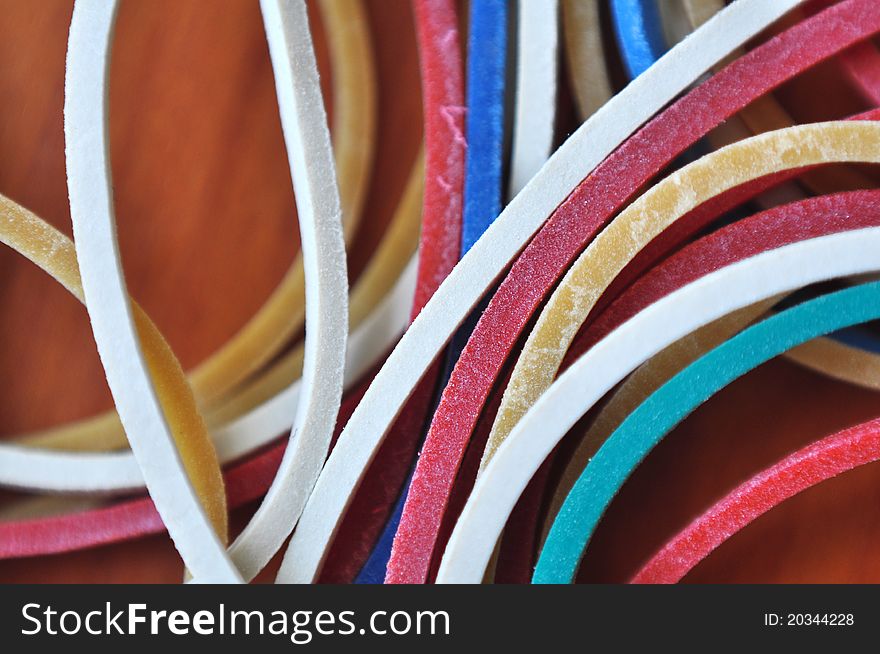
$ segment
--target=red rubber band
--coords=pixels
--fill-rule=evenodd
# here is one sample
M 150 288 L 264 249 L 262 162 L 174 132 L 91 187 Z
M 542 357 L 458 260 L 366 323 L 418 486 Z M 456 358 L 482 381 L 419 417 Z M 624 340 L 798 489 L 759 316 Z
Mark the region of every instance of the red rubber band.
M 427 576 L 442 517 L 467 443 L 488 394 L 526 322 L 580 251 L 641 187 L 695 141 L 749 103 L 804 70 L 880 30 L 880 6 L 869 0 L 847 0 L 785 31 L 734 62 L 661 113 L 627 141 L 592 172 L 557 209 L 521 255 L 484 312 L 445 389 L 418 462 L 392 552 L 386 581 L 394 583 L 423 583 Z
M 466 145 L 464 134 L 464 85 L 456 6 L 452 0 L 433 1 L 415 0 L 413 6 L 416 21 L 423 93 L 426 163 L 418 278 L 411 319 L 415 318 L 457 262 L 460 249 Z M 435 362 L 415 389 L 376 455 L 340 525 L 319 576 L 319 583 L 349 583 L 357 574 L 368 557 L 406 480 L 432 406 L 440 370 L 440 362 Z
M 721 544 L 766 512 L 802 491 L 845 472 L 880 459 L 880 419 L 875 419 L 822 439 L 796 452 L 742 484 L 675 536 L 632 578 L 631 583 L 676 583 Z

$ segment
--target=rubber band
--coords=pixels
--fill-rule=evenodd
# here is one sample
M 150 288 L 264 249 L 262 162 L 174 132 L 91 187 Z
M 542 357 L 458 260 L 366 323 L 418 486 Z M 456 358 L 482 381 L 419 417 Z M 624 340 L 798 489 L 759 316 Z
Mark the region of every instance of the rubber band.
M 600 23 L 599 0 L 562 0 L 564 30 L 563 35 L 570 83 L 573 89 L 579 115 L 582 121 L 589 118 L 612 97 L 612 88 L 605 62 Z
M 417 0 L 413 5 L 416 20 L 422 73 L 425 130 L 426 173 L 420 257 L 419 280 L 413 304 L 413 325 L 422 319 L 438 288 L 444 286 L 457 259 L 461 240 L 465 145 L 462 71 L 457 33 L 457 17 L 454 3 Z M 346 526 L 343 520 L 344 506 L 334 514 L 332 530 L 319 535 L 311 522 L 316 518 L 325 520 L 331 516 L 311 513 L 314 504 L 311 497 L 302 518 L 301 528 L 294 532 L 278 573 L 278 581 L 297 582 L 314 580 L 332 544 L 333 532 Z M 421 427 L 428 409 L 439 369 L 429 361 L 421 372 L 427 372 L 422 380 L 414 379 L 409 391 L 389 418 L 382 435 L 392 426 L 385 452 L 394 460 L 404 458 L 395 456 L 399 447 L 406 452 L 406 446 Z M 313 499 L 325 487 L 341 488 L 342 480 L 328 473 L 339 460 L 345 467 L 358 462 L 346 453 L 346 433 L 355 420 L 356 408 L 333 450 L 312 494 Z M 360 479 L 374 458 L 383 454 L 376 439 L 367 459 L 361 459 L 357 482 L 349 484 L 344 503 L 355 501 Z M 389 486 L 374 478 L 358 496 L 368 498 L 378 494 L 392 497 Z M 367 405 L 366 393 L 358 407 Z M 403 406 L 411 393 L 413 398 Z
M 373 156 L 375 136 L 375 81 L 373 59 L 365 13 L 361 2 L 340 2 L 336 0 L 322 0 L 318 3 L 327 31 L 333 77 L 334 117 L 334 141 L 346 242 L 350 241 L 359 223 Z M 213 425 L 212 414 L 219 412 L 222 416 L 231 412 L 226 407 L 228 392 L 275 355 L 282 346 L 301 328 L 304 317 L 304 273 L 299 252 L 288 272 L 267 301 L 227 343 L 192 371 L 190 379 L 194 392 L 205 409 L 208 422 Z M 12 438 L 25 444 L 56 449 L 99 451 L 127 447 L 128 443 L 114 410 L 88 418 Z M 299 376 L 300 363 L 296 370 L 275 393 Z M 353 315 L 353 325 L 359 324 Z
M 0 559 L 6 559 L 62 553 L 164 532 L 165 527 L 149 496 L 81 512 L 70 512 L 47 518 L 22 520 L 0 523 Z M 270 484 L 283 454 L 283 445 L 273 448 L 244 463 L 235 466 L 225 474 L 226 488 L 229 495 L 229 507 L 233 509 L 263 496 Z
M 638 77 L 667 51 L 660 15 L 655 0 L 611 0 L 610 6 L 616 40 L 620 51 L 621 57 L 630 79 Z
M 741 484 L 675 536 L 643 566 L 630 583 L 677 583 L 701 561 L 731 537 L 759 517 L 790 498 L 822 482 L 853 469 L 880 459 L 880 420 L 876 419 L 844 430 L 820 440 L 787 456 L 781 461 Z
M 501 211 L 501 197 L 504 139 L 504 115 L 508 12 L 506 0 L 485 0 L 470 5 L 468 44 L 466 141 L 468 146 L 465 167 L 461 254 L 466 253 Z
M 839 62 L 842 69 L 859 91 L 863 98 L 875 106 L 880 105 L 880 53 L 874 43 L 868 42 L 856 45 L 840 55 Z M 814 13 L 830 5 L 832 0 L 816 0 L 805 7 L 807 13 Z
M 675 96 L 707 68 L 796 4 L 798 0 L 782 0 L 771 4 L 741 0 L 704 25 L 702 29 L 670 51 L 658 63 L 611 100 L 572 135 L 513 200 L 442 283 L 382 366 L 339 438 L 303 513 L 299 529 L 292 537 L 286 560 L 291 561 L 289 580 L 312 581 L 341 518 L 392 421 L 437 354 L 505 266 L 581 179 L 644 121 Z
M 416 251 L 419 235 L 419 222 L 423 192 L 424 158 L 421 151 L 412 168 L 404 191 L 391 222 L 373 256 L 353 286 L 349 299 L 349 323 L 356 333 L 375 314 L 374 309 L 392 289 L 397 278 L 404 274 L 405 257 Z M 252 382 L 244 385 L 221 406 L 207 416 L 209 424 L 223 425 L 269 401 L 301 376 L 303 352 L 302 345 L 298 344 Z M 372 350 L 365 350 L 371 357 L 371 364 L 392 345 L 392 341 L 383 341 L 382 345 L 374 345 Z M 402 324 L 395 322 L 403 330 L 408 322 L 409 308 Z M 412 301 L 412 292 L 406 300 L 408 308 Z M 395 339 L 400 335 L 395 331 Z
M 99 453 L 51 451 L 0 443 L 0 485 L 35 491 L 90 493 L 121 493 L 143 488 L 143 475 L 130 451 Z M 377 354 L 386 351 L 403 332 L 408 321 L 411 301 L 416 285 L 416 266 L 413 260 L 392 291 L 386 296 L 367 320 L 351 334 L 346 351 L 345 387 L 349 388 L 374 366 Z M 213 435 L 217 455 L 223 464 L 234 461 L 276 440 L 289 429 L 290 417 L 296 413 L 301 384 L 299 380 L 283 392 L 241 417 L 217 429 Z M 7 242 L 7 236 L 0 230 L 0 240 Z
M 434 161 L 446 182 L 445 188 L 425 213 L 420 250 L 434 253 L 435 269 L 420 271 L 423 293 L 418 293 L 412 315 L 413 319 L 421 308 L 418 297 L 427 298 L 435 292 L 437 282 L 448 274 L 451 260 L 458 260 L 465 237 L 461 190 L 467 164 L 464 156 L 464 120 L 462 68 L 457 33 L 457 18 L 453 4 L 415 6 L 423 90 L 426 134 L 440 130 L 437 138 L 430 139 L 430 146 L 435 153 L 447 155 Z M 393 426 L 383 446 L 379 449 L 363 484 L 358 490 L 333 542 L 328 549 L 319 583 L 381 583 L 384 576 L 390 540 L 396 528 L 397 507 L 407 492 L 412 461 L 420 444 L 425 422 L 433 405 L 435 389 L 442 368 L 437 361 L 422 380 Z M 505 56 L 505 48 L 498 49 L 496 39 L 485 44 L 488 54 Z M 497 6 L 472 6 L 474 12 L 498 13 Z M 485 218 L 472 212 L 468 219 L 475 228 Z M 493 146 L 493 138 L 485 138 L 480 145 L 484 148 Z M 475 67 L 491 76 L 495 74 L 490 67 Z M 493 25 L 484 23 L 484 30 L 491 33 Z M 481 200 L 488 201 L 489 195 L 482 195 Z M 503 98 L 503 79 L 499 91 Z M 449 195 L 449 189 L 459 190 Z M 442 235 L 442 241 L 432 241 Z
M 348 319 L 347 272 L 334 165 L 304 1 L 260 0 L 276 83 L 281 119 L 296 196 L 306 277 L 306 332 L 302 388 L 289 442 L 276 475 L 262 503 L 228 551 L 246 580 L 252 579 L 278 550 L 293 529 L 326 457 L 341 400 Z
M 324 458 L 334 424 L 341 390 L 347 311 L 347 286 L 338 197 L 330 147 L 304 3 L 289 3 L 282 8 L 267 1 L 262 4 L 279 98 L 279 106 L 297 194 L 307 286 L 311 286 L 305 320 L 317 337 L 306 338 L 303 393 L 290 444 L 269 492 L 253 518 L 229 551 L 246 578 L 251 578 L 268 560 L 293 528 L 298 502 L 302 505 Z M 124 291 L 114 239 L 103 127 L 103 83 L 115 8 L 108 6 L 99 11 L 92 5 L 75 13 L 71 34 L 67 88 L 70 92 L 65 109 L 71 206 L 86 300 L 101 355 L 124 424 L 130 409 L 142 421 L 143 405 L 139 409 L 134 395 L 152 391 L 147 370 L 130 370 L 140 354 L 134 337 L 127 350 L 102 350 L 102 345 L 119 348 L 120 336 L 128 335 L 125 296 L 120 315 L 118 291 Z M 202 536 L 200 507 L 187 508 L 188 491 L 167 468 L 158 489 L 148 484 L 152 470 L 138 457 L 153 498 L 174 541 L 198 581 L 241 579 L 222 546 L 218 557 L 212 542 Z M 91 32 L 100 35 L 105 48 L 96 50 L 85 35 Z M 169 490 L 179 491 L 171 504 L 174 514 L 163 510 L 163 502 L 171 501 Z M 81 224 L 83 214 L 104 219 L 104 223 Z M 91 283 L 100 294 L 100 302 L 89 302 Z M 127 429 L 134 451 L 138 456 L 137 438 Z M 91 115 L 92 106 L 100 108 L 98 126 Z M 161 414 L 156 420 L 147 415 L 158 430 L 163 428 Z M 290 470 L 294 460 L 300 474 L 293 478 Z M 97 167 L 88 157 L 99 152 Z M 90 168 L 100 172 L 93 180 L 89 178 Z M 179 465 L 173 446 L 169 458 Z M 111 261 L 103 261 L 109 251 Z
M 467 109 L 466 132 L 467 149 L 465 163 L 461 248 L 459 254 L 466 252 L 501 210 L 502 184 L 502 171 L 504 167 L 505 125 L 505 92 L 506 88 L 508 10 L 506 1 L 502 0 L 470 4 L 467 70 Z M 392 545 L 413 472 L 410 465 L 410 472 L 372 551 L 355 578 L 355 583 L 382 583 L 386 575 L 387 564 L 392 552 Z M 440 386 L 444 385 L 452 366 L 469 334 L 469 328 L 465 324 L 456 334 L 446 354 L 444 369 L 440 376 Z M 420 434 L 424 432 L 424 417 L 415 428 Z
M 508 187 L 508 198 L 515 196 L 536 173 L 549 157 L 553 149 L 557 88 L 558 34 L 558 0 L 519 0 L 517 17 L 517 55 L 516 100 L 513 129 L 510 181 Z
M 181 444 L 196 448 L 204 455 L 213 451 L 201 418 L 189 396 L 187 384 L 168 392 L 177 371 L 173 366 L 151 367 L 143 352 L 164 345 L 147 331 L 139 331 L 136 324 L 145 322 L 130 305 L 118 252 L 108 158 L 106 88 L 109 51 L 118 3 L 99 4 L 78 2 L 74 7 L 69 39 L 65 87 L 64 120 L 68 184 L 74 236 L 84 299 L 98 350 L 113 398 L 149 491 L 175 545 L 187 567 L 199 581 L 240 582 L 238 571 L 227 555 L 222 533 L 217 535 L 189 477 L 181 457 L 189 457 L 185 449 L 178 450 L 170 423 L 176 423 L 182 435 Z M 216 455 L 203 458 L 203 464 L 220 478 Z M 141 338 L 150 345 L 141 346 Z
M 680 287 L 726 265 L 796 241 L 846 230 L 880 225 L 880 191 L 865 191 L 813 198 L 764 211 L 720 229 L 687 246 L 640 278 L 581 333 L 567 353 L 562 366 L 563 370 L 592 346 L 647 306 Z M 547 512 L 547 530 L 577 478 L 597 449 L 638 405 L 663 383 L 703 353 L 721 342 L 710 334 L 708 339 L 697 331 L 673 347 L 677 352 L 666 352 L 660 361 L 655 357 L 641 366 L 618 388 L 599 411 L 565 466 Z M 744 316 L 728 326 L 736 331 L 758 315 Z M 880 375 L 871 378 L 875 385 L 880 385 Z M 716 334 L 722 331 L 716 326 L 712 331 Z M 830 347 L 838 345 L 829 340 Z
M 138 305 L 132 304 L 139 335 L 143 338 L 145 356 L 151 371 L 163 388 L 158 394 L 163 410 L 168 412 L 170 428 L 187 474 L 218 536 L 225 542 L 227 538 L 227 517 L 225 491 L 216 461 L 217 456 L 208 439 L 207 432 L 182 371 L 171 350 L 153 323 Z M 83 292 L 73 243 L 60 232 L 5 197 L 0 196 L 0 211 L 3 215 L 0 240 L 32 260 L 83 303 Z
M 770 94 L 757 100 L 749 106 L 743 108 L 738 115 L 752 135 L 789 127 L 797 123 L 780 103 Z M 808 189 L 817 194 L 825 194 L 839 191 L 874 187 L 874 182 L 858 171 L 842 167 L 834 167 L 811 173 L 807 173 L 800 179 Z M 695 29 L 715 13 L 724 8 L 724 0 L 682 0 L 688 18 Z M 838 59 L 844 61 L 847 57 L 849 49 L 838 54 Z M 856 44 L 852 47 L 859 48 L 865 44 Z
M 753 135 L 790 126 L 795 123 L 785 109 L 769 95 L 761 98 L 740 112 L 740 116 Z M 869 178 L 855 170 L 838 167 L 802 174 L 801 179 L 807 187 L 815 193 L 824 194 L 840 189 L 853 189 L 873 187 L 874 183 Z M 869 71 L 874 64 L 880 64 L 876 48 L 870 42 L 862 42 L 841 53 L 838 57 L 844 68 L 858 82 L 864 82 L 869 88 L 862 91 L 871 99 L 872 90 Z M 820 344 L 814 347 L 802 350 L 798 356 L 802 362 L 814 353 L 819 357 L 808 364 L 811 369 L 822 372 L 822 366 L 828 365 L 830 373 L 839 378 L 842 373 L 850 380 L 857 380 L 858 371 L 870 369 L 871 362 L 854 361 L 854 367 L 847 373 L 840 364 L 858 357 L 849 347 L 845 359 L 831 360 L 826 356 L 819 356 L 820 352 L 834 347 L 827 344 Z M 694 29 L 725 6 L 723 0 L 682 0 L 684 14 Z M 874 338 L 865 338 L 860 341 L 861 348 L 869 350 L 878 348 Z M 816 14 L 822 7 L 814 3 L 809 9 L 808 13 Z M 875 380 L 867 379 L 865 385 L 872 386 Z M 831 6 L 834 2 L 825 2 L 824 8 Z M 839 334 L 831 337 L 840 340 L 843 336 Z
M 817 339 L 786 352 L 786 358 L 805 368 L 810 369 L 837 380 L 875 390 L 880 390 L 880 356 L 857 349 L 832 339 Z
M 675 0 L 670 2 L 657 2 L 657 10 L 659 13 L 663 37 L 666 44 L 674 44 L 685 38 L 694 28 L 683 4 L 682 0 Z
M 477 481 L 446 548 L 437 577 L 437 583 L 475 583 L 480 581 L 483 570 L 511 508 L 535 471 L 571 426 L 596 402 L 620 380 L 655 353 L 705 324 L 742 307 L 819 281 L 876 270 L 878 266 L 875 249 L 880 240 L 880 230 L 871 228 L 835 234 L 791 244 L 720 269 L 674 292 L 645 309 L 601 341 L 563 373 L 520 422 L 492 459 Z
M 667 109 L 605 160 L 556 212 L 526 248 L 490 302 L 461 357 L 440 402 L 417 466 L 417 470 L 397 539 L 408 552 L 406 570 L 396 573 L 414 584 L 425 580 L 441 517 L 467 443 L 486 398 L 506 358 L 531 315 L 571 261 L 623 204 L 659 171 L 695 141 L 739 109 L 808 66 L 842 49 L 880 27 L 880 14 L 874 4 L 858 1 L 844 3 L 796 26 L 745 55 Z M 674 49 L 611 101 L 611 107 L 629 91 L 655 76 L 658 68 L 703 34 L 712 21 Z M 844 26 L 830 34 L 829 25 Z M 746 6 L 739 2 L 726 10 Z M 461 286 L 470 278 L 461 278 Z
M 0 559 L 59 553 L 115 542 L 166 531 L 149 497 L 124 501 L 81 513 L 71 513 L 47 518 L 0 523 Z M 247 460 L 233 465 L 225 474 L 229 507 L 236 508 L 261 497 L 265 494 L 276 474 L 286 445 L 282 442 Z M 345 400 L 340 411 L 340 422 L 348 417 L 362 396 L 364 388 L 364 384 L 352 391 Z M 410 290 L 405 297 L 408 311 L 414 285 L 415 267 L 412 261 L 409 267 L 411 280 Z M 395 303 L 402 305 L 399 297 Z M 401 279 L 397 288 L 403 286 Z
M 543 583 L 560 582 L 573 577 L 582 553 L 596 524 L 609 503 L 631 472 L 669 431 L 697 407 L 729 383 L 793 346 L 842 328 L 880 317 L 880 282 L 872 282 L 823 296 L 786 310 L 753 326 L 702 357 L 661 387 L 627 418 L 597 453 L 573 488 L 552 527 L 535 571 L 534 580 Z
M 545 306 L 520 355 L 502 401 L 484 456 L 490 457 L 521 417 L 542 393 L 552 384 L 566 351 L 600 296 L 629 261 L 654 238 L 688 212 L 714 196 L 754 179 L 789 169 L 836 161 L 873 162 L 877 156 L 857 144 L 857 138 L 870 138 L 878 126 L 870 123 L 831 122 L 794 127 L 753 137 L 708 155 L 667 177 L 626 209 L 599 234 L 572 266 Z
M 840 61 L 844 69 L 855 83 L 864 98 L 875 105 L 880 105 L 880 53 L 874 43 L 863 43 L 855 46 L 841 55 Z

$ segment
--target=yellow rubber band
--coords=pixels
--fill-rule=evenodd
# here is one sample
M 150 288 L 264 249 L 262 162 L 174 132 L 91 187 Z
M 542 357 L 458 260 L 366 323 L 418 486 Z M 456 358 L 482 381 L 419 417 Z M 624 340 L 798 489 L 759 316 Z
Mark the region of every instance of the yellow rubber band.
M 164 413 L 188 477 L 214 529 L 224 544 L 228 542 L 227 508 L 223 481 L 216 453 L 190 387 L 179 363 L 161 333 L 140 306 L 132 300 L 132 308 L 142 348 Z M 55 279 L 80 301 L 84 301 L 75 247 L 68 237 L 35 215 L 0 194 L 0 241 L 33 262 Z

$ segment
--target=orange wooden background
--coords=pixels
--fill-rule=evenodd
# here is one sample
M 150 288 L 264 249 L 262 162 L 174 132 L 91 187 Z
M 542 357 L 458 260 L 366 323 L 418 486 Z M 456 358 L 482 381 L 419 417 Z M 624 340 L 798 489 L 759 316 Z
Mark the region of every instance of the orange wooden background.
M 282 275 L 297 248 L 295 209 L 258 5 L 255 0 L 125 0 L 120 11 L 111 84 L 113 167 L 121 242 L 130 289 L 162 329 L 186 367 L 194 365 L 225 341 L 258 307 Z M 622 581 L 673 532 L 738 482 L 796 448 L 840 428 L 880 414 L 880 396 L 822 378 L 777 360 L 729 387 L 692 416 L 652 454 L 617 499 L 593 541 L 584 564 L 584 580 Z M 111 405 L 83 308 L 50 279 L 13 253 L 0 249 L 0 433 L 7 435 L 89 415 Z M 64 56 L 72 4 L 67 0 L 0 0 L 0 190 L 70 234 L 64 171 L 62 117 Z M 880 466 L 872 465 L 822 485 L 765 516 L 716 552 L 687 579 L 693 581 L 880 582 L 880 512 L 873 503 L 880 485 Z M 352 275 L 358 273 L 392 212 L 420 138 L 421 122 L 417 61 L 411 15 L 406 0 L 370 0 L 368 4 L 380 84 L 380 120 L 376 165 L 365 219 L 351 254 Z M 125 544 L 36 559 L 0 561 L 0 581 L 177 582 L 181 577 L 181 564 L 165 535 Z M 321 68 L 329 73 L 316 10 L 312 8 Z M 3 492 L 0 503 L 16 497 Z

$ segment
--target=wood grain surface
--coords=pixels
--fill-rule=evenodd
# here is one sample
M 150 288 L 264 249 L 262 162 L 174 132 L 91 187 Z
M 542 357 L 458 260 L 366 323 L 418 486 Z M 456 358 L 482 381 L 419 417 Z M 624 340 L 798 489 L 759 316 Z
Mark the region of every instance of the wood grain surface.
M 112 158 L 121 243 L 129 287 L 165 334 L 185 366 L 193 366 L 218 347 L 262 304 L 298 249 L 295 209 L 259 9 L 255 0 L 124 0 L 120 11 L 111 81 Z M 812 440 L 880 413 L 880 396 L 833 381 L 776 360 L 732 385 L 694 414 L 648 458 L 613 505 L 590 547 L 581 575 L 584 581 L 622 581 L 676 529 L 743 479 Z M 84 309 L 43 273 L 10 251 L 0 251 L 0 433 L 10 435 L 92 414 L 111 405 Z M 64 168 L 62 114 L 66 37 L 72 6 L 68 0 L 0 0 L 0 190 L 70 234 Z M 687 578 L 695 582 L 880 582 L 880 513 L 873 502 L 880 484 L 880 466 L 870 465 L 813 489 L 763 517 L 716 552 Z M 353 276 L 361 269 L 394 208 L 420 139 L 421 121 L 417 56 L 410 10 L 405 0 L 371 0 L 368 4 L 380 86 L 380 120 L 376 163 L 364 221 L 350 255 Z M 0 561 L 1 582 L 178 582 L 182 567 L 167 537 L 158 536 L 129 543 L 44 558 Z M 326 95 L 330 73 L 316 9 L 311 7 Z M 5 492 L 0 502 L 11 502 L 18 496 Z M 247 509 L 236 514 L 233 523 L 244 520 Z

